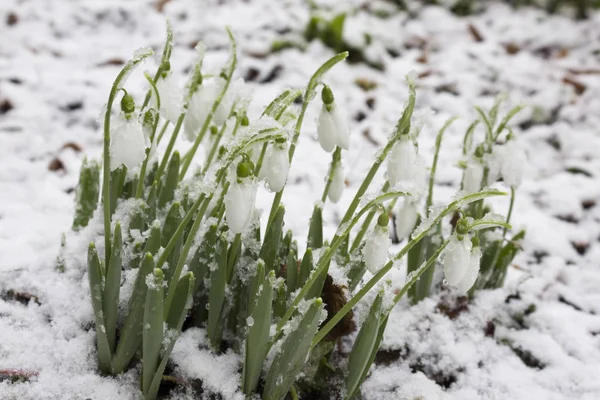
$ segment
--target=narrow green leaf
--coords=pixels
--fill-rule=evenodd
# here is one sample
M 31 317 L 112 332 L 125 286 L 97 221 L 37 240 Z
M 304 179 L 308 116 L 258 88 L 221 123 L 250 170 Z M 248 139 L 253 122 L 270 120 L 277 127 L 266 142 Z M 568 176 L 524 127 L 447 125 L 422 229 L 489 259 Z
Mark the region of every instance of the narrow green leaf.
M 364 370 L 363 376 L 361 377 L 359 385 L 359 390 L 362 383 L 366 378 L 376 356 L 382 341 L 383 337 L 387 324 L 389 316 L 384 316 L 382 321 L 380 324 L 375 344 L 374 345 L 371 354 Z
M 143 328 L 143 348 L 142 371 L 142 391 L 144 395 L 148 395 L 151 384 L 158 367 L 161 347 L 163 338 L 163 310 L 164 292 L 163 283 L 164 283 L 162 270 L 156 268 L 153 273 L 152 283 L 148 288 L 144 309 Z
M 277 256 L 282 234 L 283 222 L 285 211 L 283 205 L 280 205 L 274 217 L 267 230 L 259 256 L 260 259 L 264 260 L 267 270 L 272 270 L 276 267 L 275 263 Z
M 150 235 L 146 242 L 144 249 L 144 254 L 150 253 L 152 255 L 156 255 L 160 247 L 162 242 L 161 235 L 161 229 L 160 224 L 156 223 L 157 224 L 152 225 Z
M 203 281 L 208 271 L 208 265 L 212 262 L 217 244 L 217 235 L 218 225 L 214 224 L 210 226 L 205 234 L 201 243 L 196 250 L 189 265 L 189 270 L 196 276 L 194 292 L 197 292 L 203 283 Z
M 217 269 L 211 271 L 211 285 L 209 293 L 209 307 L 207 331 L 208 338 L 215 349 L 219 348 L 221 340 L 221 318 L 223 307 L 225 300 L 227 257 L 227 240 L 223 235 L 218 238 L 215 257 L 217 262 Z
M 118 314 L 118 307 L 121 281 L 122 261 L 122 237 L 120 223 L 116 221 L 113 237 L 113 241 L 111 249 L 111 256 L 106 273 L 105 285 L 103 299 L 103 308 L 105 320 L 106 333 L 111 351 L 114 352 L 116 345 L 116 329 Z
M 242 387 L 245 394 L 250 395 L 255 391 L 262 371 L 264 361 L 267 355 L 269 349 L 270 329 L 272 318 L 272 313 L 273 293 L 272 282 L 275 278 L 275 274 L 272 270 L 268 276 L 264 277 L 264 268 L 261 266 L 262 271 L 257 271 L 252 287 L 255 291 L 251 293 L 251 298 L 248 306 L 250 311 L 247 321 L 248 330 L 247 331 Z
M 305 252 L 301 262 L 299 274 L 297 283 L 297 287 L 302 287 L 306 282 L 312 271 L 314 264 L 312 249 L 308 247 Z
M 103 303 L 103 275 L 99 257 L 93 242 L 89 244 L 87 260 L 88 266 L 88 275 L 91 294 L 91 297 L 95 320 L 96 330 L 96 338 L 98 355 L 99 369 L 104 373 L 110 373 L 110 362 L 112 355 L 106 333 L 104 317 L 102 305 Z
M 311 273 L 317 273 L 319 274 L 315 281 L 306 294 L 305 299 L 307 300 L 318 297 L 321 295 L 323 287 L 325 282 L 330 261 L 328 261 L 326 268 L 322 269 L 320 272 L 316 271 L 311 271 Z M 329 248 L 326 248 L 325 251 L 329 250 Z
M 121 166 L 110 173 L 110 194 L 111 198 L 110 202 L 111 208 L 111 216 L 115 212 L 117 205 L 117 199 L 121 198 L 123 192 L 125 181 L 127 174 L 127 169 L 125 166 Z
M 472 148 L 473 142 L 473 136 L 476 126 L 479 124 L 480 120 L 476 120 L 470 124 L 464 136 L 463 143 L 463 155 L 466 155 L 470 153 Z
M 286 281 L 288 293 L 292 293 L 296 290 L 297 286 L 296 286 L 298 278 L 298 269 L 295 251 L 291 250 L 290 251 L 287 258 L 286 275 Z
M 174 198 L 174 193 L 176 188 L 179 181 L 179 177 L 180 161 L 181 161 L 179 152 L 175 151 L 172 156 L 169 162 L 165 179 L 161 187 L 159 199 L 158 204 L 159 209 L 161 209 L 169 202 Z
M 150 224 L 156 219 L 157 201 L 158 184 L 155 180 L 150 189 L 146 203 L 147 203 L 147 223 Z
M 318 328 L 323 308 L 323 304 L 322 299 L 318 298 L 313 300 L 306 312 L 302 315 L 299 315 L 300 320 L 297 329 L 292 330 L 283 340 L 280 351 L 276 354 L 266 377 L 262 400 L 282 400 L 288 392 L 295 381 L 303 366 L 311 346 L 311 342 Z
M 286 260 L 290 251 L 294 249 L 295 243 L 294 245 L 293 234 L 291 230 L 288 230 L 285 235 L 282 239 L 280 244 L 279 249 L 278 255 L 281 260 Z
M 145 400 L 154 400 L 156 399 L 165 368 L 174 346 L 179 336 L 188 311 L 191 304 L 191 300 L 195 279 L 192 273 L 186 273 L 177 284 L 176 293 L 171 304 L 171 311 L 166 322 L 170 331 L 167 342 L 163 348 L 162 356 L 153 378 L 151 385 L 146 394 Z
M 263 112 L 263 115 L 267 115 L 277 120 L 279 120 L 285 111 L 297 98 L 301 96 L 302 92 L 300 90 L 296 90 L 288 89 L 281 94 L 269 104 Z
M 162 246 L 166 247 L 169 242 L 174 236 L 183 218 L 182 210 L 179 203 L 175 201 L 170 208 L 164 223 L 162 234 Z M 179 235 L 179 236 L 167 258 L 167 260 L 169 267 L 166 271 L 165 275 L 165 279 L 169 285 L 180 255 L 183 244 L 183 235 Z
M 144 307 L 148 288 L 146 282 L 146 277 L 154 271 L 155 261 L 151 253 L 147 252 L 143 259 L 135 281 L 132 294 L 129 303 L 128 312 L 120 334 L 115 355 L 112 361 L 112 372 L 116 374 L 123 372 L 127 368 L 139 347 L 142 341 L 142 332 L 144 316 Z
M 510 120 L 518 113 L 526 107 L 519 105 L 510 110 L 500 123 L 495 133 L 495 138 L 498 138 L 499 136 L 503 131 Z
M 382 296 L 380 293 L 376 298 L 370 309 L 367 317 L 360 330 L 350 353 L 348 364 L 348 375 L 346 381 L 346 399 L 351 399 L 359 389 L 363 378 L 370 367 L 369 361 L 377 341 L 382 314 Z
M 227 269 L 226 282 L 229 283 L 231 282 L 233 275 L 234 267 L 239 259 L 241 251 L 241 247 L 242 243 L 241 238 L 241 234 L 236 234 L 233 242 L 229 247 L 227 259 L 228 261 L 227 265 Z
M 76 204 L 74 221 L 72 226 L 75 231 L 87 225 L 97 207 L 98 203 L 100 188 L 100 165 L 96 160 L 88 161 L 87 158 L 84 158 L 80 173 L 78 186 L 77 186 L 75 198 Z
M 322 213 L 322 209 L 319 205 L 315 205 L 312 215 L 310 219 L 309 231 L 307 241 L 307 246 L 315 249 L 320 249 L 323 245 L 323 230 Z

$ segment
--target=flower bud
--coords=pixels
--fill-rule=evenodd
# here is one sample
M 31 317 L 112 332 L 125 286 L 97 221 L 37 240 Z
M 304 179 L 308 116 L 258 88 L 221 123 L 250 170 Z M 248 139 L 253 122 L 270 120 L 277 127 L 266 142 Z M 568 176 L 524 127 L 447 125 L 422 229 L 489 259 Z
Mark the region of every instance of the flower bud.
M 337 203 L 341 197 L 342 194 L 345 187 L 344 167 L 341 163 L 337 163 L 334 170 L 328 193 L 328 197 L 332 203 Z
M 243 160 L 237 164 L 236 171 L 236 173 L 238 178 L 246 178 L 250 176 L 253 172 L 253 166 L 249 161 Z
M 370 271 L 374 274 L 384 265 L 388 258 L 388 252 L 391 245 L 391 240 L 386 229 L 380 226 L 376 226 L 367 240 L 363 249 L 363 254 L 366 266 Z
M 120 105 L 121 105 L 121 109 L 126 115 L 129 114 L 133 113 L 135 110 L 135 102 L 132 96 L 127 93 L 124 93 L 126 94 L 122 97 Z
M 377 221 L 377 225 L 383 228 L 387 227 L 389 223 L 389 217 L 387 213 L 386 212 L 382 212 L 379 216 Z
M 318 139 L 321 146 L 324 151 L 328 152 L 332 152 L 336 146 L 337 140 L 336 128 L 331 113 L 327 109 L 325 105 L 323 105 L 317 121 L 317 127 Z
M 334 100 L 334 97 L 331 89 L 328 85 L 324 85 L 322 90 L 321 95 L 322 100 L 325 105 L 329 105 L 333 104 Z
M 249 225 L 252 219 L 254 211 L 256 197 L 257 187 L 256 183 L 250 179 L 245 179 L 241 182 L 235 180 L 231 183 L 228 191 L 224 198 L 224 202 L 226 207 L 225 216 L 227 223 L 230 229 L 234 234 L 243 233 Z

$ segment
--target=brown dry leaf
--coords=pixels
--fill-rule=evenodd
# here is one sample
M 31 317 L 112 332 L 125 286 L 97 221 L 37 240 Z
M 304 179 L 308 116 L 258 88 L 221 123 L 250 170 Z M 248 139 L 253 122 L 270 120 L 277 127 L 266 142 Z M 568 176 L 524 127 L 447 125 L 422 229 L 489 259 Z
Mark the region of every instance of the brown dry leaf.
M 471 23 L 469 24 L 468 25 L 468 29 L 473 38 L 476 42 L 483 42 L 484 40 L 483 36 L 481 34 L 477 28 Z
M 66 171 L 66 168 L 64 164 L 59 158 L 55 157 L 56 158 L 52 159 L 48 166 L 48 170 L 53 171 Z
M 579 95 L 583 94 L 587 88 L 588 87 L 584 84 L 566 75 L 563 79 L 563 83 L 572 86 L 575 90 L 575 92 Z
M 159 0 L 156 5 L 156 10 L 160 12 L 163 12 L 164 8 L 171 0 Z

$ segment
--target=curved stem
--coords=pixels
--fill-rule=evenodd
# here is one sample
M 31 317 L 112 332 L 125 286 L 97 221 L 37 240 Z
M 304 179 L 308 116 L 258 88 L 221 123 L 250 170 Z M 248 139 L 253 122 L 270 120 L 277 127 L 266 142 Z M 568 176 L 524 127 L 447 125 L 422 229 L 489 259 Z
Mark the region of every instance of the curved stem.
M 351 254 L 359 247 L 369 227 L 372 220 L 377 212 L 377 210 L 373 208 L 365 218 L 361 227 L 355 238 L 352 243 L 350 250 Z M 390 185 L 388 181 L 386 181 L 383 186 L 380 192 L 383 193 L 388 192 Z M 393 200 L 395 203 L 396 199 Z
M 509 224 L 512 215 L 515 199 L 515 197 L 516 193 L 514 187 L 511 186 L 511 194 L 509 207 L 508 212 L 506 219 L 506 223 Z M 503 234 L 503 239 L 506 235 L 508 227 L 504 227 Z
M 337 146 L 334 152 L 333 152 L 330 170 L 328 176 L 327 181 L 320 202 L 324 204 L 327 198 L 330 187 L 333 179 L 333 175 L 337 167 L 338 168 L 341 161 L 341 148 Z
M 437 172 L 437 167 L 443 134 L 444 134 L 446 130 L 458 117 L 453 117 L 449 118 L 437 134 L 435 145 L 435 150 L 434 157 L 430 173 L 428 192 L 425 211 L 426 215 L 429 216 L 430 212 L 430 208 L 433 202 L 433 192 L 436 170 Z
M 172 133 L 168 144 L 160 164 L 156 172 L 155 176 L 155 180 L 160 182 L 161 177 L 166 167 L 177 138 L 187 112 L 183 112 L 179 117 Z
M 141 198 L 143 191 L 144 182 L 147 166 L 152 148 L 154 144 L 154 139 L 158 125 L 159 119 L 159 113 L 161 102 L 159 93 L 155 83 L 149 75 L 146 72 L 144 75 L 148 81 L 151 87 L 155 94 L 156 98 L 156 104 L 157 110 L 154 116 L 155 120 L 152 125 L 152 132 L 149 139 L 151 145 L 146 150 L 146 156 L 141 166 L 135 196 L 137 199 Z M 151 110 L 147 111 L 151 113 Z

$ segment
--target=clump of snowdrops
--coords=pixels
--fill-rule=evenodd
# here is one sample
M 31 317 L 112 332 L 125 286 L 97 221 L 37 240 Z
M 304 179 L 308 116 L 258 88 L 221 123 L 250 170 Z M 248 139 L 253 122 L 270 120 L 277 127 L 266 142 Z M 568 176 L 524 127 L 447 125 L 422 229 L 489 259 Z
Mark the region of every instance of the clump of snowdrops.
M 370 302 L 346 364 L 341 368 L 344 384 L 338 390 L 347 399 L 356 398 L 378 350 L 392 308 L 409 290 L 414 300 L 429 295 L 431 275 L 442 252 L 447 284 L 461 291 L 502 285 L 509 254 L 517 250 L 505 237 L 510 227 L 500 216 L 489 214 L 482 200 L 506 193 L 486 187 L 501 176 L 513 189 L 520 178 L 505 164 L 515 161 L 511 134 L 503 146 L 496 145 L 511 115 L 494 128 L 498 107 L 481 115 L 488 133 L 486 141 L 471 149 L 473 124 L 465 136 L 465 175 L 462 190 L 450 204 L 432 208 L 434 178 L 442 136 L 451 120 L 440 131 L 433 165 L 429 174 L 417 148 L 418 127 L 410 122 L 415 105 L 415 87 L 412 76 L 407 77 L 409 97 L 399 121 L 356 192 L 333 237 L 324 239 L 322 211 L 328 202 L 337 203 L 344 189 L 343 152 L 350 147 L 349 132 L 343 109 L 329 87 L 321 82 L 329 70 L 348 56 L 343 52 L 326 61 L 313 75 L 303 90 L 285 90 L 255 118 L 246 113 L 251 98 L 242 81 L 234 78 L 237 62 L 236 44 L 230 32 L 231 56 L 220 72 L 211 76 L 202 70 L 204 45 L 198 44 L 198 56 L 185 87 L 179 87 L 170 65 L 172 34 L 169 27 L 166 44 L 155 75 L 144 73 L 150 88 L 144 99 L 134 99 L 126 89 L 127 77 L 153 52 L 140 49 L 117 76 L 110 92 L 104 118 L 104 150 L 102 163 L 85 161 L 81 171 L 73 229 L 84 230 L 92 218 L 103 219 L 104 237 L 88 246 L 88 274 L 95 320 L 99 370 L 105 374 L 118 374 L 141 363 L 141 389 L 146 399 L 155 399 L 174 345 L 184 324 L 205 328 L 210 345 L 216 352 L 231 349 L 243 358 L 241 392 L 267 400 L 300 397 L 328 364 L 337 339 L 348 331 L 332 335 L 361 300 Z M 320 102 L 321 110 L 318 120 L 318 141 L 325 152 L 331 153 L 331 164 L 322 194 L 307 222 L 309 232 L 303 252 L 291 232 L 284 229 L 285 206 L 280 202 L 310 101 Z M 332 263 L 344 273 L 348 283 L 339 285 L 336 305 L 325 303 L 321 297 Z M 402 288 L 393 292 L 383 278 L 402 258 L 408 258 L 409 273 Z M 261 182 L 274 196 L 264 231 L 254 201 Z M 390 226 L 400 239 L 406 239 L 400 251 L 390 255 Z M 447 236 L 443 236 L 442 222 L 454 215 L 460 216 Z M 385 168 L 386 184 L 377 189 L 371 188 L 372 179 Z M 184 156 L 174 150 L 180 139 L 192 142 Z M 202 155 L 200 147 L 205 150 L 203 162 L 197 167 L 191 162 Z M 158 155 L 156 147 L 167 142 L 165 151 Z M 494 235 L 481 235 L 482 230 L 502 232 Z M 389 214 L 396 214 L 393 226 L 389 221 Z M 301 107 L 293 105 L 301 97 Z

